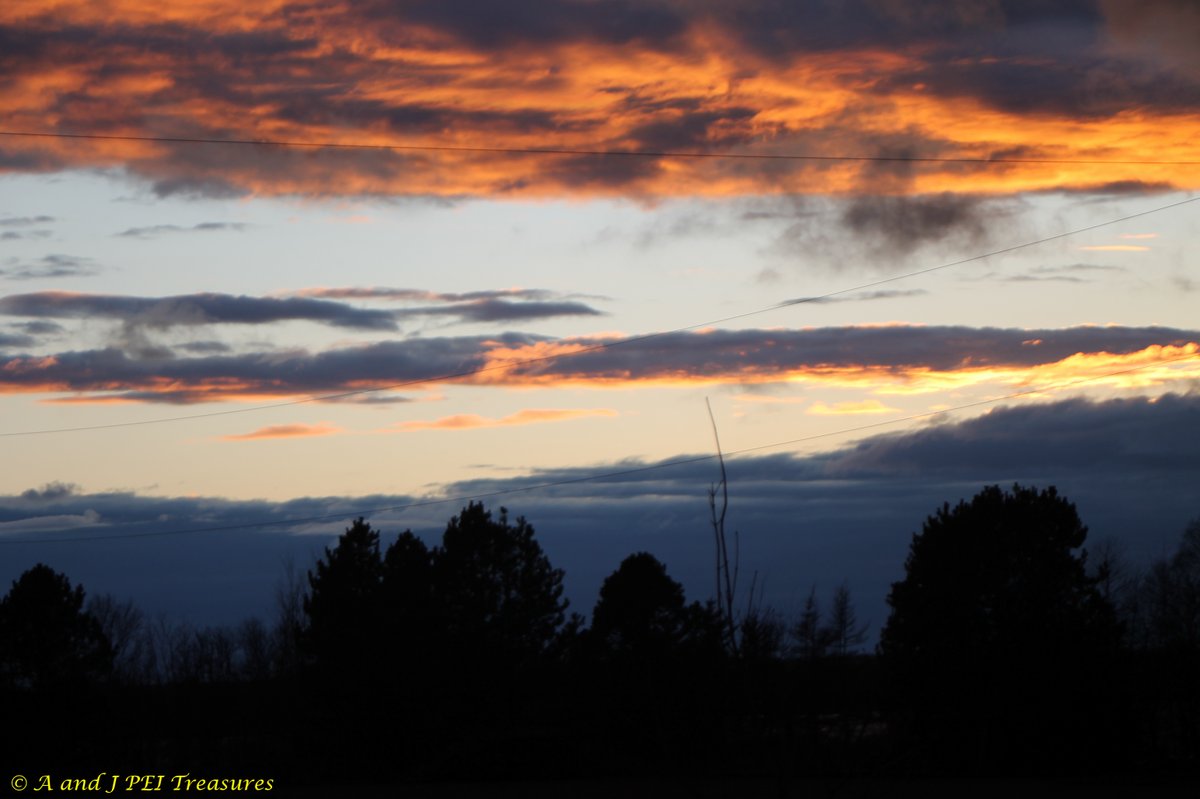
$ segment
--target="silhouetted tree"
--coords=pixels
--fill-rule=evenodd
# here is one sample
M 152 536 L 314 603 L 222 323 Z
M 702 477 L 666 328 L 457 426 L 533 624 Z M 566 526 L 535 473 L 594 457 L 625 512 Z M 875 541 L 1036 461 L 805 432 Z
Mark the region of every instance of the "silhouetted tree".
M 649 553 L 639 552 L 626 557 L 617 569 L 604 580 L 592 616 L 592 625 L 585 635 L 586 648 L 594 668 L 585 702 L 594 703 L 601 727 L 614 750 L 613 756 L 638 769 L 684 756 L 691 757 L 713 745 L 712 736 L 720 731 L 715 725 L 730 698 L 722 692 L 717 666 L 726 650 L 727 618 L 716 602 L 687 604 L 682 585 L 668 575 L 665 565 Z
M 15 580 L 9 592 L 0 602 L 0 683 L 22 688 L 40 689 L 82 684 L 108 676 L 112 666 L 112 648 L 96 619 L 84 611 L 85 592 L 81 586 L 73 587 L 67 577 L 39 563 Z
M 236 651 L 235 669 L 238 676 L 243 679 L 260 682 L 266 681 L 272 677 L 276 660 L 273 649 L 275 642 L 265 625 L 258 618 L 247 618 L 234 630 L 234 639 Z
M 1080 551 L 1087 533 L 1073 505 L 1051 488 L 1044 490 L 1014 486 L 1011 492 L 992 486 L 951 509 L 948 503 L 927 519 L 920 534 L 914 534 L 902 581 L 893 584 L 888 600 L 892 612 L 882 633 L 881 649 L 898 674 L 912 704 L 948 747 L 944 754 L 961 759 L 965 753 L 950 754 L 953 747 L 971 746 L 970 761 L 978 768 L 999 757 L 1020 755 L 1029 768 L 1083 753 L 1086 712 L 1104 676 L 1115 628 L 1114 614 L 1085 570 L 1086 554 Z
M 604 580 L 593 612 L 591 634 L 598 645 L 610 653 L 650 658 L 658 657 L 676 651 L 687 633 L 684 590 L 680 584 L 668 576 L 665 566 L 650 553 L 642 552 L 631 555 L 624 559 L 617 570 Z
M 859 626 L 849 587 L 843 582 L 835 591 L 831 607 L 829 622 L 823 636 L 834 655 L 845 656 L 853 651 L 866 640 L 867 629 L 866 625 Z
M 283 572 L 275 588 L 276 619 L 272 632 L 272 671 L 278 675 L 294 675 L 300 671 L 306 626 L 305 607 L 306 592 L 304 585 L 306 581 L 299 572 L 293 560 L 289 558 L 283 561 Z
M 1147 737 L 1152 757 L 1158 760 L 1195 763 L 1196 753 L 1200 747 L 1200 600 L 1200 518 L 1188 525 L 1173 556 L 1153 562 L 1136 591 L 1138 609 L 1137 624 L 1140 634 L 1135 639 L 1142 647 L 1140 660 L 1147 667 L 1143 697 L 1154 710 L 1148 717 Z
M 441 545 L 432 551 L 433 595 L 442 629 L 450 646 L 460 654 L 484 655 L 493 662 L 507 658 L 512 662 L 540 658 L 552 644 L 563 622 L 567 602 L 562 597 L 563 570 L 553 568 L 534 536 L 534 528 L 521 516 L 512 525 L 503 506 L 497 520 L 479 503 L 471 503 L 448 522 Z
M 739 656 L 745 661 L 769 661 L 777 659 L 783 654 L 788 628 L 777 612 L 769 608 L 753 607 L 742 616 L 739 625 Z
M 800 659 L 810 661 L 820 658 L 825 654 L 829 644 L 827 629 L 822 623 L 820 608 L 815 586 L 812 586 L 800 617 L 792 628 L 792 636 L 795 641 L 795 652 Z
M 1072 503 L 1058 496 L 1054 487 L 1043 491 L 1015 486 L 1010 494 L 993 485 L 951 510 L 948 503 L 926 520 L 922 533 L 913 537 L 904 580 L 893 585 L 887 601 L 893 610 L 882 635 L 883 651 L 891 656 L 929 660 L 989 657 L 1002 654 L 1022 657 L 1075 646 L 1111 620 L 1111 608 L 1103 602 L 1094 580 L 1087 575 L 1082 547 L 1087 533 Z
M 374 662 L 373 653 L 380 630 L 382 563 L 380 556 L 378 534 L 361 516 L 340 536 L 335 549 L 326 548 L 324 556 L 308 574 L 310 592 L 303 602 L 308 622 L 304 638 L 307 648 L 322 666 L 334 668 L 364 666 Z
M 1200 652 L 1200 519 L 1188 524 L 1176 552 L 1169 558 L 1157 561 L 1152 565 L 1143 579 L 1138 593 L 1146 632 L 1146 642 L 1150 648 L 1167 651 L 1184 652 Z
M 383 559 L 382 596 L 382 620 L 384 645 L 387 650 L 386 658 L 392 668 L 406 674 L 412 674 L 426 667 L 436 654 L 435 649 L 442 643 L 438 640 L 434 599 L 433 570 L 432 554 L 424 542 L 410 531 L 404 531 L 388 548 Z
M 148 682 L 152 680 L 153 670 L 152 645 L 144 615 L 131 600 L 120 601 L 108 594 L 94 596 L 87 601 L 86 610 L 96 621 L 103 635 L 110 643 L 112 654 L 112 672 L 115 679 L 126 683 Z

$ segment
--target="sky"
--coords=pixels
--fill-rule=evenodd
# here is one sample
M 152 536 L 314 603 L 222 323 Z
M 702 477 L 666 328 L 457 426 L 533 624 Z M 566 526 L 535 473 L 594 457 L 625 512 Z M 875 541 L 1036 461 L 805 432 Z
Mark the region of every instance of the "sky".
M 844 580 L 876 631 L 886 619 L 885 596 L 924 517 L 991 484 L 1055 485 L 1076 504 L 1095 541 L 1114 540 L 1137 564 L 1165 554 L 1200 508 L 1196 435 L 1200 427 L 1200 271 L 1195 262 L 1200 174 L 1200 11 L 1188 0 L 845 2 L 554 0 L 432 2 L 9 0 L 0 11 L 0 585 L 42 560 L 97 592 L 202 625 L 266 614 L 285 563 L 302 573 L 355 515 L 366 515 L 388 538 L 408 527 L 435 543 L 448 518 L 473 497 L 527 517 L 565 580 L 573 611 L 589 612 L 601 580 L 634 550 L 656 553 L 696 600 L 711 595 L 713 555 L 707 492 L 718 478 L 713 426 L 728 460 L 730 527 L 739 537 L 743 596 L 792 614 L 814 586 L 825 597 Z

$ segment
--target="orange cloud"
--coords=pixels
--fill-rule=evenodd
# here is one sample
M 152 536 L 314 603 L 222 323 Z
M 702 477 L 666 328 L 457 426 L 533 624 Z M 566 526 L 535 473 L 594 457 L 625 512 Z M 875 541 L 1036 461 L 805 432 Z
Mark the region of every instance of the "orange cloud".
M 1021 388 L 1057 384 L 1086 379 L 1091 387 L 1130 388 L 1149 388 L 1180 380 L 1195 379 L 1200 372 L 1200 361 L 1186 357 L 1200 355 L 1200 345 L 1190 343 L 1182 346 L 1150 346 L 1141 351 L 1125 354 L 1101 353 L 1079 353 L 1059 361 L 1025 367 L 990 367 L 939 372 L 924 369 L 911 371 L 898 381 L 883 381 L 875 386 L 878 394 L 911 395 L 957 390 L 994 382 Z M 863 381 L 851 381 L 863 387 Z
M 606 32 L 582 17 L 604 3 L 547 4 L 547 25 L 485 32 L 428 4 L 303 3 L 280 0 L 251 4 L 220 0 L 157 4 L 134 0 L 17 2 L 0 7 L 0 20 L 29 46 L 7 57 L 0 107 L 6 130 L 84 132 L 129 136 L 318 142 L 433 149 L 351 149 L 138 141 L 0 137 L 0 154 L 9 169 L 124 168 L 167 191 L 238 192 L 268 195 L 405 195 L 503 197 L 600 196 L 720 196 L 786 193 L 987 193 L 1148 185 L 1200 188 L 1200 109 L 1170 101 L 1150 102 L 1131 76 L 1126 100 L 1087 113 L 1067 111 L 1091 84 L 1086 70 L 1067 63 L 1061 74 L 1084 83 L 1063 88 L 1067 102 L 1032 105 L 1028 97 L 1002 94 L 1028 64 L 990 55 L 940 63 L 936 46 L 853 37 L 811 48 L 760 48 L 761 35 L 797 32 L 740 30 L 753 13 L 734 19 L 683 4 L 657 9 L 677 16 L 660 31 Z M 760 155 L 909 155 L 972 159 L 1026 159 L 1009 164 L 687 159 L 586 155 L 595 150 L 730 152 Z M 574 154 L 476 152 L 495 147 L 579 151 Z M 982 70 L 991 80 L 953 84 L 952 75 Z M 1136 160 L 1191 161 L 1173 165 L 1127 163 Z
M 499 419 L 489 418 L 474 414 L 453 415 L 430 421 L 415 420 L 401 423 L 387 430 L 391 432 L 409 432 L 421 430 L 456 430 L 524 425 L 567 420 L 588 417 L 613 417 L 619 415 L 614 409 L 526 409 Z
M 1150 346 L 1132 353 L 1079 353 L 1060 360 L 1030 365 L 973 365 L 968 362 L 956 368 L 940 369 L 927 366 L 896 366 L 863 364 L 825 365 L 815 364 L 789 368 L 776 365 L 731 365 L 702 373 L 682 367 L 662 366 L 635 375 L 613 368 L 601 374 L 574 370 L 575 359 L 560 360 L 552 373 L 537 374 L 528 365 L 506 368 L 506 364 L 578 351 L 582 345 L 541 342 L 521 348 L 502 348 L 503 355 L 491 362 L 491 370 L 471 378 L 474 383 L 515 386 L 571 386 L 596 388 L 661 387 L 684 387 L 722 384 L 735 381 L 744 384 L 791 383 L 871 390 L 878 394 L 912 395 L 955 390 L 992 382 L 1023 386 L 1096 376 L 1137 366 L 1139 371 L 1102 380 L 1096 384 L 1123 387 L 1146 387 L 1195 376 L 1200 367 L 1196 360 L 1177 361 L 1180 357 L 1200 354 L 1200 344 Z
M 1152 250 L 1149 246 L 1137 245 L 1091 245 L 1078 247 L 1080 250 L 1089 251 L 1112 252 L 1144 252 Z
M 302 424 L 290 424 L 286 425 L 275 425 L 264 427 L 249 433 L 223 436 L 220 440 L 229 441 L 239 441 L 286 438 L 312 437 L 329 435 L 341 432 L 341 428 L 325 424 L 310 425 Z
M 60 394 L 46 401 L 191 403 L 235 400 L 268 402 L 279 397 L 339 398 L 341 394 L 451 383 L 526 388 L 575 386 L 590 389 L 722 385 L 799 384 L 788 393 L 803 393 L 803 384 L 866 390 L 881 395 L 953 391 L 987 382 L 1023 386 L 1138 368 L 1138 372 L 1106 379 L 1111 385 L 1159 385 L 1196 376 L 1200 347 L 1193 332 L 1166 328 L 1082 327 L 1048 330 L 900 326 L 882 328 L 866 326 L 791 330 L 722 330 L 627 338 L 611 337 L 548 341 L 514 335 L 495 340 L 460 337 L 375 342 L 312 353 L 301 351 L 193 357 L 146 361 L 103 350 L 65 352 L 51 356 L 16 356 L 0 361 L 0 394 Z M 407 397 L 391 397 L 387 401 L 409 401 Z

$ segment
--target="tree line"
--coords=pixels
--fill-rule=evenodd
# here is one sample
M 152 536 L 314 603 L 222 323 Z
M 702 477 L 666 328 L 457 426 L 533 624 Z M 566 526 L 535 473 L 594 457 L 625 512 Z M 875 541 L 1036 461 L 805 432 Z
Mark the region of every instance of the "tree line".
M 374 780 L 694 773 L 771 775 L 785 781 L 803 774 L 1063 774 L 1085 769 L 1195 769 L 1200 735 L 1200 519 L 1188 526 L 1175 553 L 1136 572 L 1112 545 L 1086 552 L 1087 531 L 1072 504 L 1052 489 L 990 486 L 969 500 L 937 509 L 914 536 L 874 653 L 862 651 L 870 626 L 858 619 L 848 584 L 838 586 L 825 606 L 814 587 L 796 618 L 752 605 L 737 613 L 728 601 L 687 601 L 683 588 L 650 552 L 631 553 L 604 581 L 588 618 L 570 611 L 563 595 L 563 571 L 552 566 L 527 520 L 471 502 L 450 520 L 435 546 L 406 530 L 382 549 L 379 531 L 359 517 L 303 576 L 289 568 L 279 583 L 274 623 L 251 619 L 235 627 L 198 628 L 150 618 L 128 601 L 93 596 L 43 563 L 23 572 L 0 602 L 0 695 L 28 722 L 6 730 L 8 751 L 49 762 L 68 753 L 112 771 L 112 758 L 126 761 L 130 772 L 175 759 L 278 769 L 298 780 L 333 779 L 347 770 Z M 64 729 L 63 718 L 90 719 L 94 725 Z

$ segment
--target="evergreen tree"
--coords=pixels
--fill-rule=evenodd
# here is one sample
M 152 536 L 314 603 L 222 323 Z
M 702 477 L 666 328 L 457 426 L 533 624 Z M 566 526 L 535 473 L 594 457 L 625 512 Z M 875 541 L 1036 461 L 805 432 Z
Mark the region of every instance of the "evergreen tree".
M 822 625 L 820 608 L 816 593 L 816 587 L 813 585 L 807 598 L 800 618 L 791 630 L 796 643 L 796 653 L 802 660 L 814 660 L 823 656 L 826 652 L 828 644 L 826 628 Z
M 67 577 L 39 563 L 15 580 L 9 592 L 0 602 L 0 683 L 20 688 L 43 689 L 82 684 L 108 676 L 112 666 L 112 648 L 96 619 L 84 611 L 85 594 L 81 585 L 73 587 Z
M 675 651 L 681 644 L 686 633 L 685 597 L 682 585 L 669 577 L 663 564 L 649 553 L 641 552 L 629 556 L 623 560 L 618 569 L 604 580 L 592 617 L 591 637 L 604 652 L 645 657 L 661 656 Z
M 505 507 L 500 509 L 499 519 L 494 519 L 481 503 L 471 503 L 448 522 L 441 545 L 432 551 L 433 598 L 448 644 L 461 656 L 485 656 L 492 660 L 524 661 L 539 658 L 550 648 L 562 624 L 567 603 L 562 597 L 563 570 L 553 568 L 534 536 L 534 528 L 522 517 L 510 524 Z
M 913 536 L 903 580 L 893 585 L 887 601 L 893 610 L 882 633 L 881 649 L 894 674 L 918 734 L 928 739 L 926 751 L 943 756 L 946 766 L 991 770 L 1002 764 L 1034 770 L 1062 769 L 1075 760 L 1097 757 L 1118 738 L 1109 728 L 1118 714 L 1098 702 L 1111 678 L 1113 644 L 1116 640 L 1115 614 L 1097 589 L 1097 580 L 1086 573 L 1083 546 L 1087 532 L 1073 505 L 1051 488 L 1044 490 L 1015 486 L 1009 492 L 992 485 L 953 509 L 947 504 L 926 520 L 922 532 Z
M 303 637 L 307 650 L 323 668 L 340 669 L 371 661 L 380 633 L 382 562 L 380 557 L 378 533 L 360 516 L 339 538 L 335 548 L 325 548 L 325 555 L 308 574 L 310 591 L 303 602 L 308 623 Z
M 392 669 L 404 675 L 420 675 L 437 656 L 440 646 L 434 601 L 432 553 L 422 540 L 410 531 L 404 531 L 388 548 L 383 559 L 381 607 L 385 660 Z
M 843 582 L 835 591 L 831 607 L 829 623 L 823 634 L 834 656 L 847 656 L 866 639 L 867 626 L 859 626 L 848 586 Z
M 1043 491 L 1015 486 L 1010 493 L 992 485 L 953 509 L 947 504 L 925 522 L 923 531 L 913 537 L 904 580 L 893 584 L 887 601 L 893 610 L 881 637 L 884 651 L 894 657 L 923 660 L 995 662 L 996 657 L 1015 658 L 1046 655 L 1071 649 L 1110 631 L 1113 614 L 1097 590 L 1096 579 L 1087 575 L 1082 547 L 1088 533 L 1073 505 L 1051 488 Z

